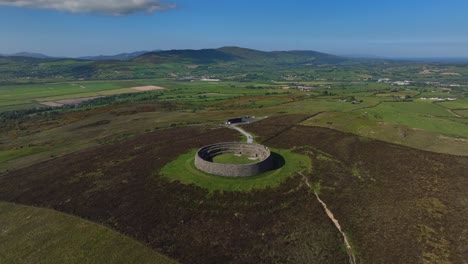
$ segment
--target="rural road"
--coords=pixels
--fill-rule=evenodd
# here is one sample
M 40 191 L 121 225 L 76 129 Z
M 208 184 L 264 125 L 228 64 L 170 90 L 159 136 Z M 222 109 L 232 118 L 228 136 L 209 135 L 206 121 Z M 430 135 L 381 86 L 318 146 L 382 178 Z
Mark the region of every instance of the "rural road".
M 247 132 L 241 128 L 236 126 L 237 125 L 230 125 L 229 127 L 234 129 L 238 131 L 244 135 L 247 139 L 247 143 L 253 143 L 253 139 L 252 135 Z

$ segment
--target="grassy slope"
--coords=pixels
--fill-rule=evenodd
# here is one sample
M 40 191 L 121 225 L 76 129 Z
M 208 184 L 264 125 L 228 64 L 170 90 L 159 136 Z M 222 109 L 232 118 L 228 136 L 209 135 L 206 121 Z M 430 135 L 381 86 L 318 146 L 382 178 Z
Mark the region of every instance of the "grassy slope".
M 464 109 L 468 108 L 468 98 L 466 98 L 459 100 L 455 101 L 441 102 L 437 104 L 439 104 L 444 107 L 452 109 Z
M 132 239 L 119 234 L 105 227 L 71 216 L 53 210 L 0 202 L 0 263 L 177 263 L 154 251 L 142 244 Z
M 466 126 L 462 123 L 448 119 L 454 116 L 446 110 L 429 102 L 419 101 L 404 103 L 383 103 L 376 107 L 368 109 L 359 110 L 360 113 L 367 114 L 368 118 L 372 120 L 381 121 L 392 123 L 400 124 L 432 132 L 440 133 L 448 136 L 457 137 L 467 137 L 466 130 Z
M 42 152 L 47 150 L 47 148 L 45 147 L 28 147 L 24 148 L 16 149 L 12 150 L 8 150 L 0 151 L 0 163 L 6 162 L 10 160 L 15 159 L 26 156 L 33 155 L 31 154 Z
M 354 112 L 326 112 L 311 118 L 303 122 L 302 125 L 327 127 L 356 134 L 362 136 L 376 139 L 434 152 L 468 156 L 468 140 L 464 138 L 457 138 L 449 137 L 433 132 L 412 128 L 412 126 L 399 123 L 392 123 L 373 120 L 368 118 L 367 114 L 363 114 Z M 461 123 L 457 123 L 458 133 L 466 133 L 466 130 Z M 434 120 L 426 119 L 425 125 L 431 124 Z

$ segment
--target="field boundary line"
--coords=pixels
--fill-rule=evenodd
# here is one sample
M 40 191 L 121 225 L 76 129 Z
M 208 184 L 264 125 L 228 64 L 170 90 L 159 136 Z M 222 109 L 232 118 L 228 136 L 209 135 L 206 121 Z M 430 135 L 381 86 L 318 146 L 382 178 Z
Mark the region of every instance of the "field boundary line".
M 309 115 L 303 118 L 296 123 L 286 126 L 285 128 L 275 133 L 271 136 L 264 140 L 264 142 L 267 142 L 277 137 L 285 132 L 289 130 L 295 126 L 313 117 L 326 112 L 328 111 L 320 111 L 310 115 Z

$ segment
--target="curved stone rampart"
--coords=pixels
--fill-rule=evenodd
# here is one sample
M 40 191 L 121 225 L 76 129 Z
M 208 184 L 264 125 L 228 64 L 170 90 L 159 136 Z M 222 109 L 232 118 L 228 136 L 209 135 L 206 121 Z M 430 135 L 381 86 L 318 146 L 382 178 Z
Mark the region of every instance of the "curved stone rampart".
M 256 175 L 273 169 L 273 162 L 270 150 L 266 147 L 262 145 L 251 143 L 225 142 L 205 146 L 199 149 L 195 157 L 195 166 L 202 171 L 212 174 L 229 177 L 246 177 Z M 227 153 L 249 155 L 260 159 L 260 161 L 249 164 L 222 164 L 213 162 L 213 157 Z

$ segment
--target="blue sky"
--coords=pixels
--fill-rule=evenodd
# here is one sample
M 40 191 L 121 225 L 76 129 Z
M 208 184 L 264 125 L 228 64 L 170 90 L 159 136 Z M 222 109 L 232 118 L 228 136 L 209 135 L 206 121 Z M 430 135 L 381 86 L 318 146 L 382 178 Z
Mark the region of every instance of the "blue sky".
M 167 49 L 189 49 L 214 48 L 224 46 L 239 46 L 264 50 L 314 50 L 336 54 L 352 54 L 394 57 L 468 57 L 468 0 L 394 0 L 390 1 L 350 0 L 298 0 L 294 1 L 232 0 L 105 0 L 107 5 L 97 6 L 91 1 L 81 0 L 81 6 L 72 5 L 76 0 L 25 0 L 31 3 L 26 7 L 20 7 L 19 0 L 0 0 L 0 53 L 11 53 L 23 51 L 38 52 L 56 56 L 74 56 L 110 54 L 140 50 Z M 53 4 L 56 1 L 63 5 Z

